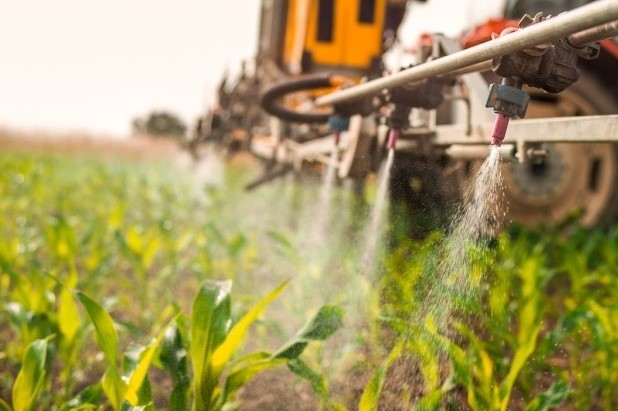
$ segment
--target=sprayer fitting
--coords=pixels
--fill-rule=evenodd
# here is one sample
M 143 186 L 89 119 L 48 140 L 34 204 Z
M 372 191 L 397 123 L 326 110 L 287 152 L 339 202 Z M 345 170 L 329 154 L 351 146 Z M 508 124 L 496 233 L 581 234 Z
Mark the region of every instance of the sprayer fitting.
M 489 93 L 485 106 L 492 109 L 497 115 L 494 125 L 491 141 L 492 145 L 500 146 L 505 137 L 510 118 L 515 117 L 524 118 L 529 101 L 529 97 L 527 93 L 521 89 L 523 82 L 518 78 L 504 78 L 502 84 L 490 84 Z
M 389 137 L 387 143 L 387 148 L 390 150 L 394 150 L 400 133 L 399 129 L 395 128 L 391 128 L 389 133 Z

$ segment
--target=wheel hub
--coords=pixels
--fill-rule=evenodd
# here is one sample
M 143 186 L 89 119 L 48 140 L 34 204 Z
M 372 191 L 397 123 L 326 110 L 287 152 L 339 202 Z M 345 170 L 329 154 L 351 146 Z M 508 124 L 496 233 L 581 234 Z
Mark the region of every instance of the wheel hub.
M 564 187 L 566 166 L 564 156 L 562 152 L 551 144 L 544 144 L 543 149 L 547 150 L 548 154 L 544 156 L 533 159 L 524 164 L 514 163 L 509 165 L 509 170 L 511 174 L 513 183 L 512 188 L 513 195 L 530 199 L 535 199 L 535 202 L 553 202 L 555 198 Z

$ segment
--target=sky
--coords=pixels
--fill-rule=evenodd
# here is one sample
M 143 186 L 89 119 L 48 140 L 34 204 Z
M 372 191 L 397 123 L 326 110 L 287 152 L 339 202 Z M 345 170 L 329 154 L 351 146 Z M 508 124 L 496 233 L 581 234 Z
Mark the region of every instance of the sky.
M 121 135 L 129 134 L 131 121 L 136 116 L 142 116 L 154 109 L 164 109 L 177 113 L 184 121 L 192 123 L 214 97 L 210 89 L 216 85 L 226 67 L 237 71 L 242 59 L 251 57 L 254 53 L 258 26 L 258 2 L 250 0 L 168 0 L 111 0 L 99 1 L 65 0 L 42 1 L 28 0 L 10 1 L 0 0 L 0 127 L 64 130 Z
M 132 120 L 153 110 L 165 110 L 173 112 L 189 125 L 215 101 L 214 90 L 226 69 L 237 73 L 242 59 L 251 59 L 256 51 L 260 0 L 115 0 L 95 1 L 73 0 L 0 0 L 0 127 L 27 130 L 42 130 L 66 132 L 85 132 L 119 137 L 129 135 Z M 454 35 L 470 20 L 480 20 L 481 15 L 493 14 L 501 0 L 430 0 L 426 5 L 415 4 L 400 33 L 403 43 L 410 44 L 420 30 L 435 30 Z

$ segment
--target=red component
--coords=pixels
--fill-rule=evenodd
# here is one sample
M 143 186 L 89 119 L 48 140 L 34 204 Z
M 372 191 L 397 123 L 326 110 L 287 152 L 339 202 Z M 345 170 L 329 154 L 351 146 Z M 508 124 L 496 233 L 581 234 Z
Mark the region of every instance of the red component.
M 397 140 L 399 136 L 399 130 L 394 128 L 393 127 L 390 131 L 388 140 L 387 145 L 388 150 L 393 149 L 396 147 Z
M 504 140 L 509 122 L 510 118 L 509 116 L 501 113 L 498 113 L 494 124 L 494 128 L 491 141 L 491 145 L 501 146 L 503 140 Z
M 432 47 L 433 43 L 433 37 L 431 34 L 427 33 L 422 33 L 420 36 L 419 41 L 419 45 L 422 46 Z
M 617 59 L 618 59 L 618 42 L 612 39 L 607 39 L 600 42 L 601 47 L 610 54 Z
M 467 32 L 461 37 L 460 42 L 462 48 L 466 49 L 488 41 L 492 39 L 492 33 L 500 33 L 507 28 L 518 28 L 518 23 L 517 21 L 502 18 L 498 19 L 491 19 L 484 23 Z

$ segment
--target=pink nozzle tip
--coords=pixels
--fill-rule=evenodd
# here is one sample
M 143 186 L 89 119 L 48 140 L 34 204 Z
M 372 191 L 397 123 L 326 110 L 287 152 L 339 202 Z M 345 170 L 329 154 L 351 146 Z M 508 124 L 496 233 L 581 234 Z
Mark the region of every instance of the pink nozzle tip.
M 399 137 L 399 130 L 395 129 L 391 129 L 389 135 L 387 146 L 388 149 L 394 149 L 396 145 L 398 137 Z
M 498 113 L 495 121 L 494 126 L 491 142 L 492 145 L 501 146 L 502 143 L 505 137 L 510 118 L 510 117 L 502 113 Z
M 340 141 L 340 137 L 341 133 L 339 132 L 335 132 L 334 135 L 334 141 L 336 146 L 338 146 Z

